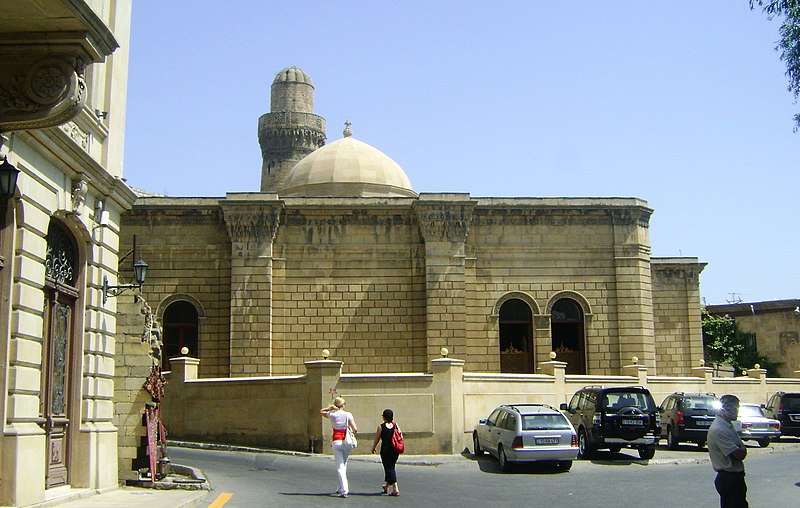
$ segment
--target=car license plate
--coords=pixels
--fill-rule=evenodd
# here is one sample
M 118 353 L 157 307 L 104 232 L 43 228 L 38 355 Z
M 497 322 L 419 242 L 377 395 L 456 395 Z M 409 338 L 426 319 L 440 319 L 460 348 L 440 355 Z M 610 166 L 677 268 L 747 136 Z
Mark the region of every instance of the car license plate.
M 696 422 L 698 427 L 708 427 L 711 425 L 712 421 L 708 420 L 699 420 Z
M 644 425 L 644 421 L 640 420 L 630 419 L 622 419 L 622 425 L 631 426 L 642 426 Z
M 535 443 L 538 445 L 556 445 L 560 442 L 558 437 L 547 437 L 545 438 L 535 438 Z

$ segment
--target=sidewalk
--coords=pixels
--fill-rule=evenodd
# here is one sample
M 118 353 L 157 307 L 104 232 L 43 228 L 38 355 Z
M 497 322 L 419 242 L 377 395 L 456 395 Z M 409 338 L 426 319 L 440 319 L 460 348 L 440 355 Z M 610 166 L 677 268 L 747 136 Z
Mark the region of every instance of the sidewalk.
M 207 490 L 162 490 L 134 487 L 121 487 L 111 491 L 100 493 L 87 489 L 81 490 L 73 489 L 62 496 L 38 505 L 39 507 L 80 508 L 132 508 L 136 507 L 159 508 L 186 508 L 207 507 L 214 499 L 213 494 Z

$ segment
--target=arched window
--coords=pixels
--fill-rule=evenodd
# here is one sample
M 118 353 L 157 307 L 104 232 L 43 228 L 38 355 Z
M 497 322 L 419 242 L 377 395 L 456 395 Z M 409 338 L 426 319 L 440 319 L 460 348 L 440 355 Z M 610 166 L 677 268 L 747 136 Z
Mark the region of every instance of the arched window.
M 163 346 L 162 361 L 162 370 L 170 370 L 169 358 L 183 356 L 180 350 L 184 347 L 188 348 L 190 356 L 199 357 L 198 344 L 198 312 L 194 305 L 185 301 L 176 301 L 168 305 L 163 314 L 162 335 Z
M 521 299 L 509 299 L 500 306 L 499 315 L 500 359 L 501 372 L 516 373 L 534 373 L 534 357 L 532 315 L 530 307 Z
M 567 362 L 566 374 L 586 374 L 584 320 L 583 308 L 574 300 L 565 298 L 559 300 L 553 305 L 551 313 L 551 331 L 553 351 L 557 353 L 557 360 Z
M 45 487 L 49 488 L 67 484 L 69 480 L 68 459 L 70 451 L 69 429 L 72 418 L 71 387 L 70 379 L 74 368 L 73 351 L 75 346 L 74 313 L 79 293 L 76 284 L 78 276 L 78 251 L 74 238 L 61 224 L 52 221 L 48 227 L 45 263 L 45 285 L 43 362 L 41 371 L 42 381 L 42 394 L 40 398 L 40 414 L 45 425 L 47 466 Z

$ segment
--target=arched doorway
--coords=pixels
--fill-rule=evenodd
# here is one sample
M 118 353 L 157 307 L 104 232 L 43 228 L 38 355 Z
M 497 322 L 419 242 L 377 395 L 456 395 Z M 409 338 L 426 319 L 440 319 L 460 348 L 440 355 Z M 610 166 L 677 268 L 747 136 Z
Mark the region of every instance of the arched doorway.
M 162 371 L 170 370 L 169 358 L 181 356 L 181 348 L 186 347 L 189 351 L 189 355 L 199 358 L 198 343 L 198 312 L 194 305 L 186 301 L 177 301 L 168 305 L 164 312 L 162 320 L 163 336 Z
M 68 484 L 69 480 L 70 426 L 72 422 L 70 377 L 73 371 L 73 349 L 75 345 L 74 312 L 79 293 L 76 285 L 79 257 L 74 238 L 61 224 L 51 221 L 48 229 L 45 268 L 44 339 L 42 373 L 42 394 L 40 400 L 40 411 L 46 435 L 46 488 Z
M 499 311 L 500 364 L 501 372 L 508 373 L 534 373 L 534 357 L 532 312 L 527 303 L 519 299 L 509 299 L 502 304 Z
M 567 362 L 566 374 L 586 374 L 584 316 L 581 306 L 574 300 L 567 298 L 559 299 L 552 307 L 551 314 L 551 331 L 553 351 L 557 352 L 557 360 Z

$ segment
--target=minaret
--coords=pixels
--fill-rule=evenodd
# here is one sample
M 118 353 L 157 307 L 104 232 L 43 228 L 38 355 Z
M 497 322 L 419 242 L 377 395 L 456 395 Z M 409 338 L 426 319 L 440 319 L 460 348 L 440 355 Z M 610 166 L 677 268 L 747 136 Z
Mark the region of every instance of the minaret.
M 262 164 L 261 191 L 280 193 L 289 172 L 295 164 L 315 150 L 325 144 L 325 119 L 314 113 L 314 86 L 307 73 L 296 67 L 288 67 L 277 74 L 271 86 L 271 98 L 270 111 L 259 118 L 258 137 L 262 152 Z

